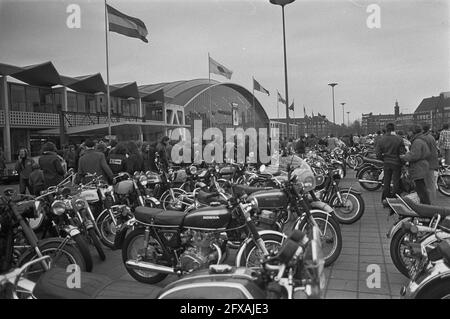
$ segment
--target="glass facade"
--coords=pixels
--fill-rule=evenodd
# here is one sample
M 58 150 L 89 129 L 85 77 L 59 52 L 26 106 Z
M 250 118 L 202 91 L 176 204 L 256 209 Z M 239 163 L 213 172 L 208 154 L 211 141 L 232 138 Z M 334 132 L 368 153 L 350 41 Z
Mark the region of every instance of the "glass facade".
M 194 120 L 203 120 L 203 129 L 210 127 L 216 127 L 225 132 L 226 128 L 241 127 L 245 129 L 250 127 L 261 128 L 269 128 L 269 120 L 264 110 L 260 109 L 260 106 L 255 101 L 255 107 L 253 107 L 253 101 L 249 101 L 245 96 L 233 88 L 223 85 L 218 85 L 202 93 L 189 103 L 185 108 L 185 117 L 186 125 L 193 127 Z
M 144 112 L 144 116 L 145 120 L 162 121 L 163 119 L 163 102 L 159 101 L 154 101 L 150 102 L 148 101 L 142 101 L 142 104 Z
M 9 87 L 9 101 L 12 111 L 30 112 L 47 113 L 57 113 L 57 108 L 58 104 L 60 105 L 60 96 L 59 100 L 55 97 L 60 93 L 53 93 L 51 89 L 47 88 L 43 88 L 13 83 L 8 83 Z M 54 102 L 58 100 L 58 103 Z

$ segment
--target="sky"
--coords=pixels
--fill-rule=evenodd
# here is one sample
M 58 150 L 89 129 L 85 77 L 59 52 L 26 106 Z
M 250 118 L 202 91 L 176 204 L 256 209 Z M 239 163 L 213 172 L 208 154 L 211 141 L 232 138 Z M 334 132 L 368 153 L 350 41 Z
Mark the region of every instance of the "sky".
M 423 98 L 436 95 L 450 89 L 450 2 L 443 0 L 392 0 L 388 1 L 362 0 L 297 0 L 285 7 L 289 100 L 294 99 L 296 116 L 303 116 L 303 106 L 308 115 L 320 113 L 333 120 L 331 82 L 337 82 L 335 89 L 336 123 L 342 123 L 342 108 L 340 103 L 345 102 L 345 111 L 350 111 L 350 121 L 360 118 L 362 113 L 392 113 L 397 99 L 402 113 L 412 113 Z M 108 4 L 124 13 L 141 19 L 147 26 L 149 43 L 115 33 L 109 33 L 110 84 L 135 81 L 140 85 L 208 77 L 208 54 L 234 72 L 230 80 L 212 73 L 211 78 L 219 81 L 237 83 L 252 91 L 252 76 L 270 92 L 270 96 L 258 92 L 254 93 L 272 119 L 277 116 L 276 90 L 284 96 L 284 75 L 281 7 L 270 4 L 268 0 L 108 0 Z M 102 0 L 46 0 L 0 0 L 0 62 L 21 66 L 52 61 L 60 73 L 69 76 L 78 76 L 100 72 L 106 81 L 104 4 Z M 66 11 L 69 4 L 79 4 L 81 11 L 81 28 L 68 28 L 66 22 L 69 15 Z M 371 14 L 367 9 L 372 3 L 380 7 L 380 28 L 369 28 L 366 21 Z M 279 103 L 279 115 L 285 116 L 285 107 Z

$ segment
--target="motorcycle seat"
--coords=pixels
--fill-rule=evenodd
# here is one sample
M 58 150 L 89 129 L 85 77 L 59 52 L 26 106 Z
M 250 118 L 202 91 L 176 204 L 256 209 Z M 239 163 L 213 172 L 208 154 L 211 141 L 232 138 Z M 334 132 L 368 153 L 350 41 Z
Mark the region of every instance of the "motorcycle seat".
M 132 281 L 128 281 L 122 280 L 118 281 L 114 281 L 105 275 L 82 272 L 80 278 L 80 288 L 69 288 L 66 282 L 71 282 L 69 276 L 74 275 L 62 268 L 54 267 L 42 275 L 36 284 L 33 294 L 37 299 L 155 299 L 161 288 L 154 289 L 148 285 Z
M 203 191 L 200 190 L 197 194 L 197 200 L 201 203 L 208 204 L 214 202 L 218 202 L 223 204 L 227 204 L 227 202 L 219 193 L 215 192 L 211 192 L 211 193 Z
M 430 205 L 416 203 L 416 202 L 407 197 L 403 197 L 404 200 L 411 208 L 413 210 L 419 215 L 422 217 L 431 218 L 437 214 L 441 215 L 441 217 L 443 217 L 450 216 L 450 208 L 443 207 Z
M 152 223 L 162 225 L 181 225 L 186 214 L 182 211 L 169 210 L 165 210 L 158 208 L 153 208 L 141 206 L 135 209 L 134 215 L 137 220 L 144 223 L 148 224 Z
M 234 185 L 233 187 L 233 191 L 235 195 L 239 197 L 245 195 L 250 195 L 256 192 L 261 191 L 272 189 L 271 187 L 256 187 L 244 185 Z
M 272 173 L 266 172 L 264 172 L 260 173 L 260 175 L 267 178 L 279 176 L 283 173 L 281 172 L 283 171 L 279 170 Z
M 383 161 L 376 159 L 367 157 L 363 157 L 363 161 L 366 163 L 375 164 L 373 165 L 381 166 L 383 165 Z

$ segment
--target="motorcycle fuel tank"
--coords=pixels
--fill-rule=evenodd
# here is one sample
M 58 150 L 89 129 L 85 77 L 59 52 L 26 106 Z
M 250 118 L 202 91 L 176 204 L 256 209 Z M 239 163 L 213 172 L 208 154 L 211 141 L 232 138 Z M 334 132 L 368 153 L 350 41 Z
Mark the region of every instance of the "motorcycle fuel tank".
M 224 206 L 219 206 L 217 207 L 208 207 L 196 210 L 192 212 L 187 214 L 184 220 L 183 226 L 187 228 L 191 227 L 192 228 L 215 229 L 222 228 L 226 228 L 228 224 L 231 220 L 231 211 Z
M 278 189 L 269 190 L 259 191 L 252 194 L 247 198 L 247 202 L 249 202 L 253 199 L 257 200 L 258 204 L 258 210 L 265 209 L 271 210 L 276 209 L 280 209 L 285 208 L 288 204 L 288 199 L 287 194 L 283 191 Z
M 211 270 L 200 270 L 166 286 L 158 295 L 157 299 L 262 299 L 266 298 L 266 294 L 264 290 L 256 284 L 255 278 L 252 276 L 251 271 L 245 268 L 238 268 L 226 266 L 230 268 L 225 271 L 214 271 L 214 267 L 224 267 L 224 265 L 211 266 Z

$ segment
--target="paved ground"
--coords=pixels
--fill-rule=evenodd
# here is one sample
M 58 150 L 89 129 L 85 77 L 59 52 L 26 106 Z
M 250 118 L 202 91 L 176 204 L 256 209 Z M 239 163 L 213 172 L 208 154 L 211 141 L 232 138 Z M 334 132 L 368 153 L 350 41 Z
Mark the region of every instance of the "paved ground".
M 343 248 L 340 256 L 334 264 L 326 269 L 327 277 L 327 284 L 324 298 L 337 299 L 367 299 L 394 299 L 400 297 L 400 288 L 408 282 L 407 278 L 400 274 L 392 263 L 389 250 L 389 239 L 385 236 L 394 221 L 394 217 L 388 217 L 389 211 L 383 208 L 380 202 L 381 191 L 369 192 L 362 190 L 354 178 L 346 178 L 342 184 L 347 186 L 353 185 L 355 189 L 362 191 L 366 207 L 364 216 L 356 223 L 352 225 L 341 225 L 343 240 Z M 105 247 L 107 258 L 105 262 L 100 261 L 95 251 L 92 251 L 95 262 L 94 272 L 104 274 L 114 279 L 119 279 L 129 281 L 135 281 L 128 274 L 121 260 L 121 251 L 112 251 Z M 369 288 L 366 282 L 372 283 L 374 269 L 380 269 L 380 277 L 379 287 Z M 152 289 L 158 289 L 177 279 L 177 276 L 170 276 L 156 286 L 141 285 Z M 438 205 L 448 205 L 450 201 L 438 193 Z M 351 171 L 349 175 L 353 177 L 355 172 Z M 0 191 L 6 187 L 2 185 Z

